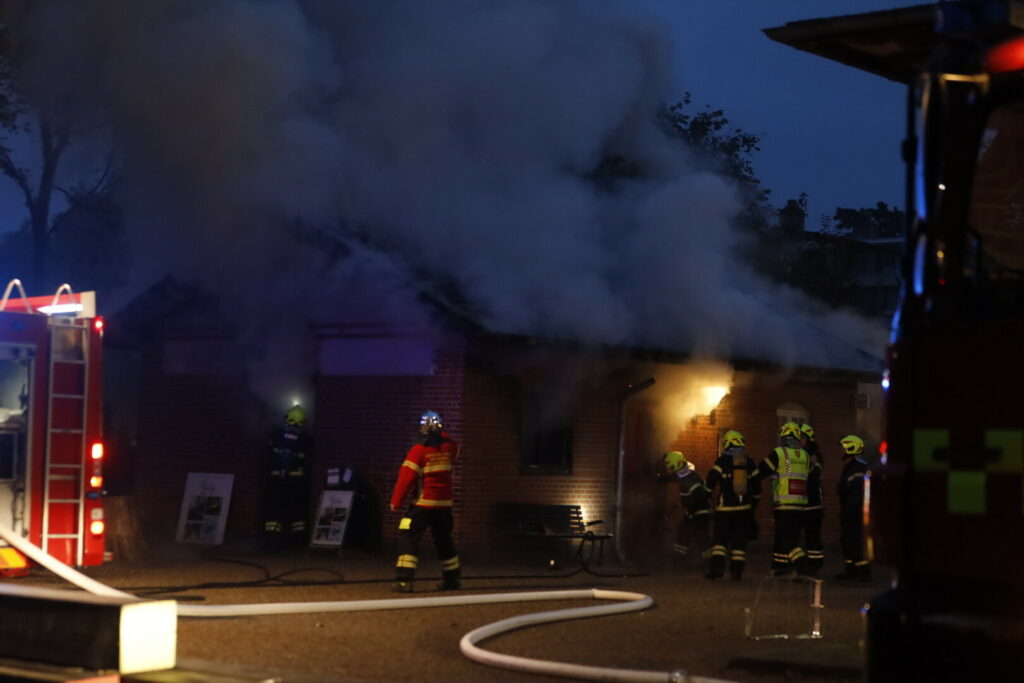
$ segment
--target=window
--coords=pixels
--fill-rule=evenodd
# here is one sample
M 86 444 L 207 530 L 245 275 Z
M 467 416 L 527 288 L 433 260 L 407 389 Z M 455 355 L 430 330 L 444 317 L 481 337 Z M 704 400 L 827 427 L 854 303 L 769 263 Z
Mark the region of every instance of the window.
M 790 402 L 782 403 L 776 410 L 777 420 L 777 427 L 779 428 L 787 422 L 795 422 L 800 425 L 804 424 L 808 422 L 808 411 L 802 406 L 798 404 Z
M 566 398 L 555 391 L 549 391 L 542 387 L 531 387 L 523 390 L 521 411 L 522 417 L 521 435 L 522 443 L 522 471 L 526 473 L 549 474 L 571 474 L 573 433 L 571 412 L 568 407 Z

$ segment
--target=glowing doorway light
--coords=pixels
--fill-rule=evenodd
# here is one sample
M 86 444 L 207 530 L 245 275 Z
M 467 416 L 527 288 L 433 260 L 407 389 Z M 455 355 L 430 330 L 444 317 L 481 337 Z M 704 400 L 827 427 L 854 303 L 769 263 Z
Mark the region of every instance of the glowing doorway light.
M 703 387 L 703 392 L 705 400 L 706 408 L 704 412 L 709 413 L 716 408 L 721 401 L 729 392 L 729 387 L 724 385 L 711 385 Z

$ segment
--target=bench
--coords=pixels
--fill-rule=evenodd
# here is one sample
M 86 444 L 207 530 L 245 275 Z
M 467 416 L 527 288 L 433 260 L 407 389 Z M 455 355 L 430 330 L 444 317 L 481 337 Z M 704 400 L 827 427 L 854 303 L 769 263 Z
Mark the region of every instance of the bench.
M 498 528 L 501 534 L 510 537 L 561 539 L 568 539 L 570 543 L 578 539 L 580 543 L 575 552 L 575 557 L 585 564 L 591 560 L 596 548 L 599 563 L 603 560 L 604 540 L 614 537 L 606 531 L 604 520 L 583 521 L 581 505 L 544 504 L 517 502 L 497 502 L 495 508 Z M 593 531 L 590 527 L 602 525 L 602 531 Z M 584 549 L 590 550 L 584 557 Z

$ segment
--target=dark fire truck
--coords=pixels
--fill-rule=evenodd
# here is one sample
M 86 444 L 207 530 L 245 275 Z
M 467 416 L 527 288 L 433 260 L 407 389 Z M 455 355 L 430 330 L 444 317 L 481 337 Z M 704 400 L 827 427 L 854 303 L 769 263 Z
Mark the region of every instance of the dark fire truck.
M 1006 1 L 946 2 L 875 13 L 791 23 L 765 32 L 775 40 L 908 84 L 908 134 L 902 150 L 907 166 L 908 223 L 901 302 L 892 326 L 886 375 L 886 440 L 870 483 L 871 549 L 877 562 L 895 569 L 893 588 L 866 605 L 867 678 L 873 681 L 952 680 L 1024 680 L 1024 2 Z
M 0 524 L 67 564 L 81 566 L 99 565 L 105 560 L 105 524 L 102 501 L 104 448 L 101 438 L 101 344 L 104 320 L 95 314 L 95 298 L 92 292 L 74 293 L 64 284 L 53 297 L 27 297 L 16 279 L 7 286 L 0 301 Z M 14 575 L 24 571 L 28 563 L 19 552 L 0 539 L 0 573 Z

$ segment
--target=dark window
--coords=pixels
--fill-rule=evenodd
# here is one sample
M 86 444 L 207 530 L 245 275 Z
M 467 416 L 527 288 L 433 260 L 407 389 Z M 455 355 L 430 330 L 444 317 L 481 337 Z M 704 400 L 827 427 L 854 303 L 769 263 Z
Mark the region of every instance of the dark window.
M 571 474 L 572 434 L 572 416 L 566 405 L 566 401 L 554 397 L 551 392 L 535 389 L 523 390 L 522 413 L 522 469 L 523 473 L 564 474 Z

